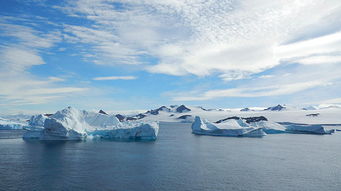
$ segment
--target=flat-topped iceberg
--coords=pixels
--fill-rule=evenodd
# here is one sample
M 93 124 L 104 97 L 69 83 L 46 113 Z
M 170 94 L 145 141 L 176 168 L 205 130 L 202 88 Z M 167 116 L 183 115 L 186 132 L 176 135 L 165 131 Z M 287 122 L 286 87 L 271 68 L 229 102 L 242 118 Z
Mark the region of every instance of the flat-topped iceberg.
M 257 128 L 251 127 L 241 119 L 231 119 L 225 120 L 219 123 L 212 123 L 206 120 L 202 120 L 199 116 L 196 116 L 194 121 L 192 124 L 192 132 L 193 134 L 202 135 L 221 136 L 240 137 L 262 137 L 266 135 L 262 128 Z
M 113 115 L 109 115 L 102 112 L 98 113 L 95 112 L 81 111 L 71 107 L 61 110 L 50 116 L 45 116 L 39 115 L 31 117 L 30 123 L 34 128 L 29 129 L 29 131 L 24 134 L 23 138 L 26 139 L 53 140 L 82 140 L 89 136 L 90 137 L 96 137 L 110 139 L 148 140 L 155 140 L 158 134 L 158 123 L 154 122 L 121 122 Z
M 323 127 L 323 125 L 319 124 L 302 124 L 285 122 L 283 123 L 282 123 L 285 127 L 287 132 L 293 133 L 308 134 L 331 134 L 335 132 L 335 130 L 333 129 L 328 130 Z
M 132 121 L 134 122 L 125 122 L 118 124 L 118 125 L 111 128 L 96 130 L 89 133 L 89 135 L 93 137 L 94 138 L 111 139 L 118 140 L 156 140 L 158 134 L 159 124 L 156 122 L 151 122 L 147 123 L 143 122 L 138 122 Z
M 230 117 L 223 119 L 219 120 L 214 123 L 204 120 L 197 116 L 192 124 L 192 133 L 202 135 L 225 136 L 230 136 L 253 137 L 261 137 L 267 134 L 289 133 L 312 134 L 331 134 L 335 132 L 335 129 L 328 130 L 323 127 L 323 125 L 317 124 L 303 124 L 291 123 L 287 122 L 281 123 L 270 121 L 266 118 L 262 116 L 258 117 Z

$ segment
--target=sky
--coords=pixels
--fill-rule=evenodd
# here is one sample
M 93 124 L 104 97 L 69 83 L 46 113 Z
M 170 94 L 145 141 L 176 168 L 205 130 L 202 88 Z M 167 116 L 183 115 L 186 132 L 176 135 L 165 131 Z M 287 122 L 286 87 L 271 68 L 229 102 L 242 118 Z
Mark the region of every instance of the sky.
M 0 0 L 0 113 L 31 113 L 56 111 L 70 105 L 82 109 L 101 109 L 115 111 L 149 109 L 164 105 L 179 104 L 198 105 L 214 108 L 269 106 L 276 104 L 309 105 L 325 103 L 336 104 L 341 102 L 341 0 L 335 0 L 182 0 L 49 0 Z

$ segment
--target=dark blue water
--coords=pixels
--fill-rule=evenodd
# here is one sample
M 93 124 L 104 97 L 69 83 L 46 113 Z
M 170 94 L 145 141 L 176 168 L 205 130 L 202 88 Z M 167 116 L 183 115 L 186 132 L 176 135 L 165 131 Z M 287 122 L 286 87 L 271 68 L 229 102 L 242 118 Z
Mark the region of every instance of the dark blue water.
M 201 136 L 191 135 L 189 127 L 169 125 L 166 128 L 163 124 L 160 130 L 159 139 L 155 142 L 122 142 L 100 141 L 52 143 L 34 142 L 25 142 L 20 139 L 0 139 L 0 190 L 113 190 L 118 191 L 141 190 L 218 190 L 312 190 L 341 190 L 341 134 L 337 133 L 331 136 L 283 134 L 277 135 L 270 135 L 263 138 L 236 138 Z

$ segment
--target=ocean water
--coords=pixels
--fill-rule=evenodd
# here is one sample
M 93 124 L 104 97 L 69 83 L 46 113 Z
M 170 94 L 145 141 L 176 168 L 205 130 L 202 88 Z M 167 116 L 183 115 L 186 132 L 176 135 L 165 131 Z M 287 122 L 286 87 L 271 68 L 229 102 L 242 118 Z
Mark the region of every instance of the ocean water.
M 337 132 L 333 135 L 314 135 L 288 134 L 270 135 L 263 138 L 242 138 L 198 136 L 192 134 L 189 125 L 161 124 L 159 139 L 155 142 L 126 142 L 104 141 L 69 142 L 44 142 L 34 141 L 26 142 L 21 139 L 0 139 L 0 190 L 111 190 L 115 191 L 146 190 L 150 191 L 177 190 L 218 190 L 301 190 L 317 191 L 324 190 L 341 190 L 341 133 Z

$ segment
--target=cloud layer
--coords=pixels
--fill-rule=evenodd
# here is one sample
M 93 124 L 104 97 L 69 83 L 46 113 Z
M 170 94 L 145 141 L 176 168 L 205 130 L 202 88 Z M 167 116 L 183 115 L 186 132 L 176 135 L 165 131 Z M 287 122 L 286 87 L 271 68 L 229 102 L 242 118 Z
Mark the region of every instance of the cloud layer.
M 159 96 L 166 95 L 170 101 L 203 101 L 235 97 L 245 98 L 294 95 L 300 92 L 317 89 L 316 95 L 323 95 L 322 89 L 326 88 L 334 93 L 329 98 L 325 95 L 321 100 L 333 99 L 338 92 L 334 90 L 339 88 L 341 56 L 341 2 L 337 0 L 302 0 L 298 1 L 240 0 L 166 0 L 162 1 L 150 0 L 73 0 L 53 4 L 43 1 L 38 3 L 30 2 L 30 6 L 39 6 L 56 15 L 31 15 L 19 14 L 15 16 L 3 15 L 0 20 L 0 36 L 2 40 L 0 44 L 0 105 L 45 104 L 69 96 L 76 96 L 89 90 L 93 87 L 110 80 L 131 80 L 139 78 L 136 82 L 146 80 L 135 73 L 157 78 L 161 75 L 174 76 L 180 79 L 187 77 L 198 83 L 205 81 L 208 86 L 197 88 L 190 82 L 183 82 L 168 93 L 158 92 Z M 30 69 L 51 64 L 46 62 L 46 55 L 55 54 L 59 59 L 64 56 L 56 53 L 72 49 L 72 54 L 77 60 L 76 67 L 60 64 L 60 69 L 75 73 L 82 81 L 71 83 L 71 80 L 59 75 L 35 75 Z M 82 73 L 84 63 L 94 65 L 86 74 Z M 165 84 L 160 84 L 156 89 L 163 89 Z M 158 78 L 152 82 L 157 84 Z

